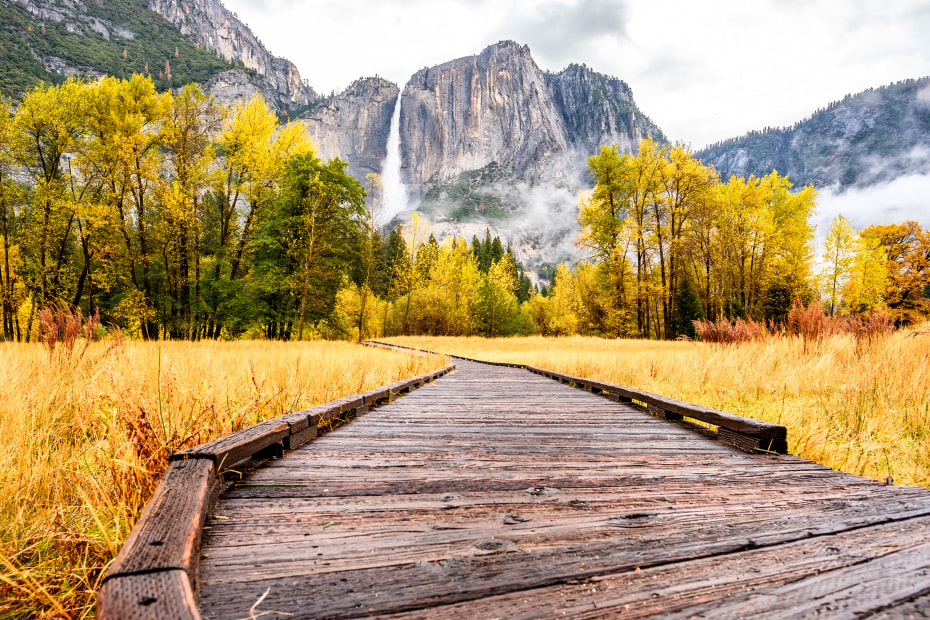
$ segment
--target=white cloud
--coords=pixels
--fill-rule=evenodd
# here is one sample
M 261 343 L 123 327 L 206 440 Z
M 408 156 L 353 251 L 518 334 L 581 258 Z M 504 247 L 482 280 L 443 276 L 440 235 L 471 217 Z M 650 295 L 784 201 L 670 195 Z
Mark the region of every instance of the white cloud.
M 819 213 L 811 220 L 817 227 L 816 236 L 820 245 L 828 232 L 831 220 L 841 214 L 855 227 L 860 230 L 872 225 L 881 224 L 902 223 L 908 220 L 915 220 L 925 228 L 930 228 L 930 175 L 912 175 L 899 178 L 887 183 L 879 184 L 863 189 L 854 189 L 841 193 L 829 188 L 821 191 L 817 201 Z

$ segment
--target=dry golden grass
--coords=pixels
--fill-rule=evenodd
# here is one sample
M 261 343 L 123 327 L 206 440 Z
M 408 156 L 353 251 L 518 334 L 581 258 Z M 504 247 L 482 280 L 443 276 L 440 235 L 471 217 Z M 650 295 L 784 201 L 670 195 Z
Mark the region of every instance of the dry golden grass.
M 882 480 L 891 475 L 896 484 L 930 486 L 930 332 L 926 325 L 920 330 L 901 331 L 858 348 L 852 336 L 838 334 L 805 349 L 800 338 L 772 337 L 762 341 L 730 346 L 696 343 L 570 338 L 562 339 L 526 338 L 504 339 L 459 338 L 391 338 L 389 342 L 477 359 L 521 363 L 623 385 L 787 426 L 790 452 L 836 469 Z
M 114 557 L 167 465 L 167 457 L 179 448 L 200 443 L 272 417 L 436 369 L 447 361 L 440 358 L 416 356 L 344 343 L 310 342 L 154 343 L 115 342 L 92 344 L 79 359 L 80 343 L 71 357 L 58 348 L 53 357 L 40 345 L 0 343 L 0 617 L 86 617 L 92 613 L 93 600 L 105 565 Z

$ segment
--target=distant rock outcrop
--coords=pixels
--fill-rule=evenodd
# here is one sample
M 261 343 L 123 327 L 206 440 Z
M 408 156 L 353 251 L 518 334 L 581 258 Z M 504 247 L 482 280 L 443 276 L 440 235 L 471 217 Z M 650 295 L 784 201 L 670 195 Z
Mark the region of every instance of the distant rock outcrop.
M 624 81 L 598 73 L 583 65 L 572 64 L 561 72 L 547 74 L 553 100 L 561 116 L 566 134 L 575 153 L 585 159 L 596 152 L 600 146 L 618 144 L 623 152 L 632 152 L 642 138 L 651 137 L 660 142 L 666 142 L 666 138 L 660 129 L 637 108 L 631 89 Z
M 300 117 L 307 127 L 321 157 L 327 159 L 338 157 L 350 163 L 348 172 L 362 181 L 368 173 L 381 173 L 393 111 L 399 94 L 398 86 L 384 79 L 375 77 L 357 80 L 342 93 L 320 101 Z
M 796 184 L 839 188 L 864 187 L 893 180 L 901 176 L 930 173 L 930 77 L 900 82 L 848 96 L 790 127 L 757 131 L 707 147 L 696 155 L 717 168 L 725 179 L 730 176 L 766 175 L 776 169 Z
M 406 85 L 403 95 L 401 113 L 402 176 L 409 185 L 420 186 L 432 182 L 449 180 L 464 172 L 483 168 L 494 161 L 523 181 L 555 180 L 564 176 L 570 167 L 566 158 L 570 144 L 559 112 L 554 103 L 546 77 L 533 60 L 528 47 L 507 41 L 491 46 L 478 55 L 459 59 L 417 72 Z
M 288 60 L 273 56 L 256 37 L 253 32 L 218 0 L 148 0 L 149 8 L 162 16 L 179 28 L 181 32 L 203 48 L 213 51 L 229 62 L 239 64 L 256 72 L 266 84 L 262 91 L 273 96 L 267 103 L 278 109 L 295 109 L 308 105 L 317 99 L 317 94 L 301 77 L 296 67 Z

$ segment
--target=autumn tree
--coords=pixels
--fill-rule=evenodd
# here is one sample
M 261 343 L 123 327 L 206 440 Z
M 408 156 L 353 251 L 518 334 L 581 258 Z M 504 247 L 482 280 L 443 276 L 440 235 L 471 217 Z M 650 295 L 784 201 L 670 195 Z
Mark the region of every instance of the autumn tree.
M 248 272 L 250 254 L 257 222 L 264 218 L 264 212 L 281 191 L 281 182 L 288 162 L 294 157 L 312 155 L 314 151 L 302 123 L 289 123 L 283 126 L 278 125 L 276 115 L 261 98 L 256 96 L 246 103 L 239 103 L 228 111 L 217 141 L 219 171 L 210 198 L 218 228 L 213 238 L 215 256 L 207 293 L 210 300 L 211 314 L 207 331 L 210 337 L 218 337 L 224 327 L 237 332 L 241 329 L 240 321 L 247 312 L 241 303 L 245 295 L 243 278 Z
M 15 310 L 18 304 L 15 295 L 17 284 L 17 277 L 12 267 L 15 263 L 15 258 L 11 254 L 16 251 L 12 248 L 12 236 L 15 219 L 14 205 L 18 202 L 19 190 L 11 174 L 15 160 L 14 147 L 14 131 L 12 126 L 10 105 L 0 97 L 0 240 L 2 244 L 0 261 L 0 318 L 4 340 L 21 339 L 21 334 Z
M 413 300 L 423 283 L 423 275 L 422 270 L 418 269 L 417 258 L 421 246 L 426 242 L 429 231 L 429 224 L 414 212 L 411 221 L 400 227 L 400 234 L 403 240 L 404 254 L 395 256 L 391 266 L 393 271 L 392 284 L 395 296 L 403 298 L 402 333 L 406 335 L 412 333 L 412 325 L 410 319 L 410 311 Z
M 211 166 L 214 161 L 212 140 L 215 129 L 216 110 L 213 101 L 195 85 L 188 85 L 170 100 L 162 127 L 163 143 L 166 155 L 168 177 L 162 182 L 160 195 L 163 243 L 167 246 L 163 252 L 172 296 L 172 336 L 191 338 L 197 330 L 191 313 L 191 287 L 198 288 L 200 280 L 201 258 L 200 250 L 203 233 L 202 210 L 202 197 L 211 184 Z M 195 290 L 195 298 L 200 298 L 199 290 Z
M 868 228 L 862 233 L 872 235 L 879 239 L 887 257 L 888 284 L 884 296 L 891 317 L 899 326 L 915 323 L 930 314 L 930 232 L 924 231 L 917 222 L 908 221 L 903 224 L 875 225 Z
M 26 332 L 30 333 L 36 308 L 57 301 L 69 279 L 69 253 L 71 249 L 75 214 L 71 204 L 68 200 L 64 169 L 81 135 L 86 85 L 70 78 L 61 85 L 36 88 L 25 95 L 12 121 L 13 154 L 15 163 L 29 178 L 30 195 L 21 218 L 21 249 L 27 258 L 25 271 L 32 297 L 32 308 Z
M 164 179 L 161 175 L 162 167 L 163 123 L 171 102 L 171 94 L 158 94 L 149 78 L 135 74 L 129 81 L 103 77 L 89 93 L 84 123 L 86 134 L 80 159 L 84 176 L 97 175 L 103 182 L 99 199 L 108 212 L 98 214 L 95 222 L 88 222 L 102 239 L 110 230 L 118 230 L 121 238 L 120 264 L 125 274 L 110 272 L 110 278 L 126 277 L 129 287 L 115 281 L 112 285 L 118 292 L 117 313 L 129 321 L 137 322 L 144 338 L 158 338 L 153 260 L 156 255 L 156 240 L 153 236 L 152 225 L 156 221 L 157 197 Z M 107 251 L 116 254 L 118 248 L 106 244 Z
M 888 288 L 889 279 L 886 253 L 879 237 L 873 231 L 866 231 L 857 235 L 855 250 L 848 273 L 848 277 L 842 291 L 842 297 L 849 312 L 857 314 L 869 313 L 884 307 L 884 296 Z

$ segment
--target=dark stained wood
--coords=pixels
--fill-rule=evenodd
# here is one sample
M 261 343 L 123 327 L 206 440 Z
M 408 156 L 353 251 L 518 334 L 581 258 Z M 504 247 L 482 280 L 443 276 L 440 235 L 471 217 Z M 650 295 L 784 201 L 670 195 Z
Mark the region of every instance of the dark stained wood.
M 215 467 L 212 461 L 200 459 L 172 462 L 155 492 L 116 558 L 107 571 L 107 579 L 119 576 L 175 569 L 184 571 L 193 579 L 196 575 L 201 530 L 216 483 L 215 476 Z
M 173 570 L 151 574 L 121 576 L 106 581 L 98 594 L 96 604 L 96 616 L 100 620 L 199 620 L 200 616 L 188 577 L 184 571 Z
M 318 428 L 315 424 L 314 426 L 309 426 L 297 432 L 292 432 L 289 436 L 284 438 L 284 448 L 288 450 L 293 450 L 302 446 L 316 438 L 318 435 Z
M 930 515 L 930 490 L 890 486 L 833 470 L 790 455 L 752 454 L 704 436 L 704 431 L 652 418 L 641 406 L 618 403 L 519 369 L 460 361 L 455 372 L 322 437 L 251 473 L 223 493 L 205 530 L 200 575 L 200 608 L 204 618 L 246 618 L 258 599 L 254 612 L 264 618 L 346 618 L 374 615 L 441 618 L 505 617 L 764 616 L 774 609 L 821 615 L 867 613 L 901 607 L 926 595 Z M 871 566 L 879 575 L 872 584 L 865 578 Z
M 194 459 L 208 459 L 214 462 L 219 470 L 226 469 L 246 459 L 275 444 L 283 444 L 283 439 L 290 434 L 290 424 L 281 418 L 260 423 L 232 434 L 198 446 L 192 447 L 172 455 L 171 461 Z

